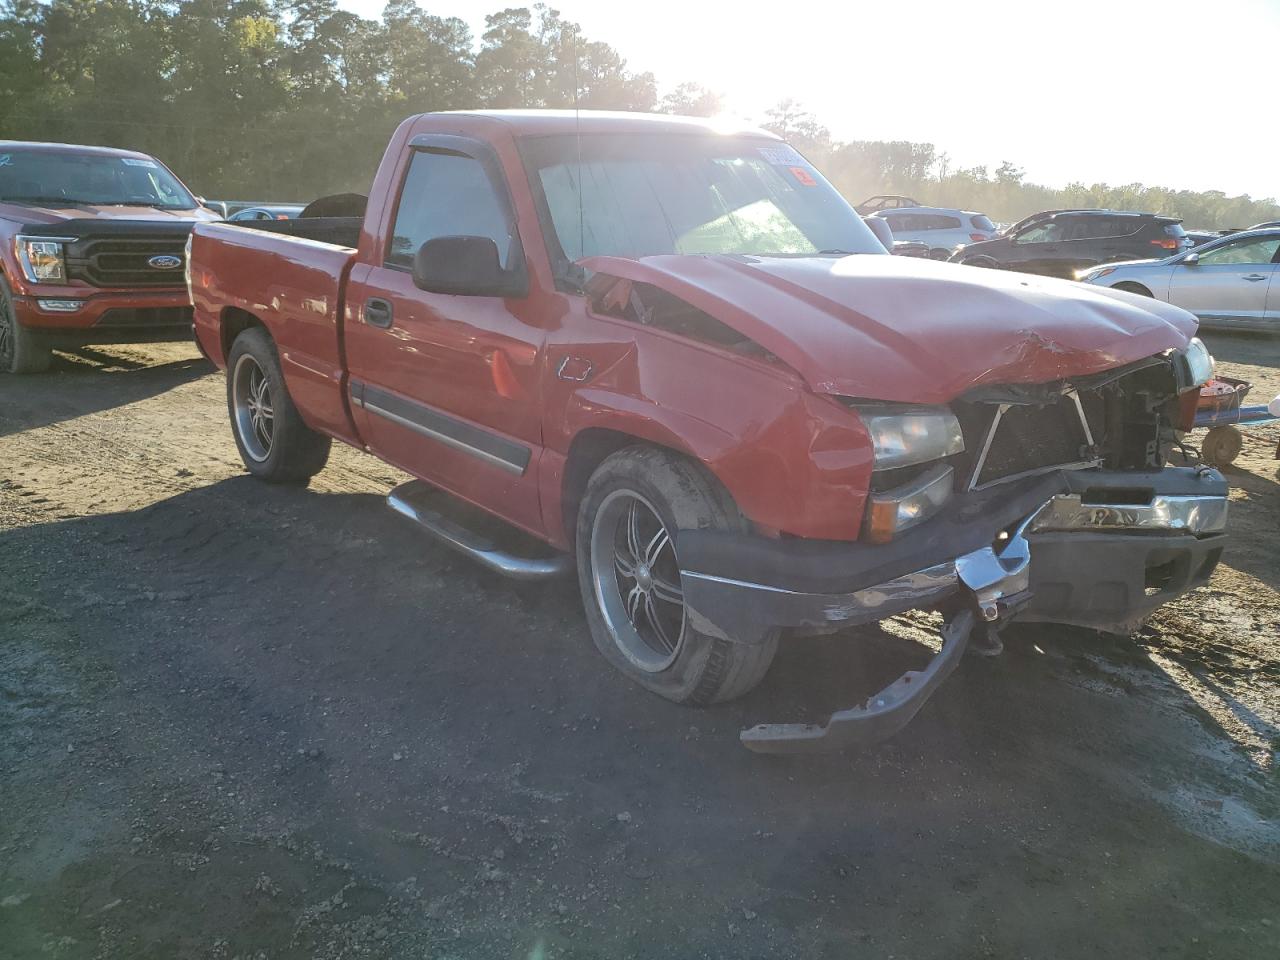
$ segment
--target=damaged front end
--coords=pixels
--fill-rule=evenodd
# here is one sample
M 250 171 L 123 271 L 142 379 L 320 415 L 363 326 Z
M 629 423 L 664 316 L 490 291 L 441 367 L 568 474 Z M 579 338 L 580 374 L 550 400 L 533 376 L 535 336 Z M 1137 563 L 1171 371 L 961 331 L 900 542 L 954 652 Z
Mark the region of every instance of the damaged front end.
M 1011 620 L 1072 624 L 1116 632 L 1130 632 L 1160 605 L 1208 580 L 1221 556 L 1226 537 L 1227 485 L 1219 473 L 1204 467 L 1165 467 L 1163 456 L 1181 416 L 1189 373 L 1173 353 L 1100 374 L 1052 384 L 984 387 L 950 404 L 963 434 L 963 449 L 931 462 L 883 471 L 896 486 L 872 495 L 865 538 L 852 544 L 689 531 L 680 535 L 685 601 L 699 630 L 739 642 L 759 642 L 777 627 L 816 633 L 877 620 L 912 609 L 937 609 L 944 613 L 941 650 L 924 670 L 907 673 L 858 707 L 836 713 L 824 724 L 764 724 L 742 732 L 743 745 L 758 752 L 813 751 L 878 740 L 901 729 L 954 669 L 967 645 L 999 653 L 998 631 Z M 877 543 L 873 504 L 945 468 L 951 485 L 926 520 Z

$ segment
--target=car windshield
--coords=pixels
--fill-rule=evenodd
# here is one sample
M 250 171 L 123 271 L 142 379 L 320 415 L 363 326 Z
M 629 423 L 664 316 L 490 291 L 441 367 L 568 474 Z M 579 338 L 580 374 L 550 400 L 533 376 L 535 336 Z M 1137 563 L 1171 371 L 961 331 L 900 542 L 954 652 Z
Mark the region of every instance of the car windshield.
M 539 186 L 546 200 L 543 227 L 550 247 L 569 261 L 592 255 L 635 257 L 663 254 L 807 255 L 826 253 L 885 253 L 856 212 L 803 157 L 785 143 L 763 138 L 645 134 L 562 136 L 526 139 L 521 146 L 532 182 Z
M 158 162 L 149 158 L 24 149 L 0 152 L 0 200 L 46 204 L 140 205 L 168 209 L 193 209 L 198 205 L 190 192 Z

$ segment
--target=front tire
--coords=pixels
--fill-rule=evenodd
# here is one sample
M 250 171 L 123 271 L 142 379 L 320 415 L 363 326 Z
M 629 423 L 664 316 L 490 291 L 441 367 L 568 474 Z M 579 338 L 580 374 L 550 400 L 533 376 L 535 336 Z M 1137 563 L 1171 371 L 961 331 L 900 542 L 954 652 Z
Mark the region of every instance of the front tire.
M 643 687 L 670 700 L 699 706 L 732 699 L 755 687 L 767 671 L 777 650 L 776 630 L 763 643 L 747 645 L 705 635 L 693 627 L 683 601 L 674 534 L 683 528 L 745 531 L 748 525 L 727 493 L 697 465 L 668 451 L 649 447 L 630 447 L 612 455 L 593 473 L 577 517 L 576 542 L 579 579 L 587 621 L 597 650 L 618 670 Z
M 274 342 L 262 327 L 250 327 L 237 337 L 228 355 L 227 374 L 227 400 L 233 435 L 242 460 L 250 473 L 266 482 L 304 484 L 324 467 L 331 449 L 331 439 L 310 429 L 302 420 L 287 391 Z
M 0 276 L 0 373 L 29 374 L 45 372 L 51 366 L 52 354 L 50 347 L 41 341 L 38 335 L 18 322 L 10 290 L 6 281 Z

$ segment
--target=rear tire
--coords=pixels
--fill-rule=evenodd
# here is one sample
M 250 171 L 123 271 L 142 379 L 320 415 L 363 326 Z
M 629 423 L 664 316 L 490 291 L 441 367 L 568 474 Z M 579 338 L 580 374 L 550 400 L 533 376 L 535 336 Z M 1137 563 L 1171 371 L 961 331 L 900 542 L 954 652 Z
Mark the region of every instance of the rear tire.
M 981 268 L 998 269 L 1001 267 L 1000 263 L 990 256 L 982 255 L 977 255 L 960 261 L 962 265 Z
M 747 645 L 705 635 L 693 628 L 683 603 L 673 534 L 682 529 L 747 530 L 747 523 L 726 491 L 694 463 L 668 451 L 650 447 L 631 447 L 608 456 L 591 477 L 578 514 L 576 533 L 577 568 L 586 617 L 596 648 L 614 667 L 641 686 L 672 701 L 700 706 L 732 699 L 754 688 L 766 673 L 777 651 L 777 630 L 762 643 Z
M 266 482 L 304 484 L 324 467 L 331 449 L 331 439 L 311 429 L 304 423 L 287 391 L 274 342 L 262 327 L 251 327 L 237 336 L 228 355 L 227 376 L 227 400 L 233 435 L 242 460 L 250 473 Z
M 953 251 L 942 248 L 932 248 L 928 254 L 929 258 L 936 261 L 944 262 L 949 260 Z
M 31 374 L 44 372 L 49 369 L 52 359 L 51 348 L 41 340 L 38 335 L 18 322 L 11 293 L 5 279 L 0 275 L 0 373 Z

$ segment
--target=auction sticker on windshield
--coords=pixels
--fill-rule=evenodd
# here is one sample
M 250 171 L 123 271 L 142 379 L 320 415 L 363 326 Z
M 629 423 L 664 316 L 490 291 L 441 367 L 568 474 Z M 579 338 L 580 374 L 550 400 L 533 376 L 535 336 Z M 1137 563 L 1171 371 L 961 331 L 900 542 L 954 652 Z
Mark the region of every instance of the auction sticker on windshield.
M 785 144 L 757 148 L 760 155 L 768 162 L 775 165 L 788 166 L 807 163 L 803 157 L 793 148 Z

